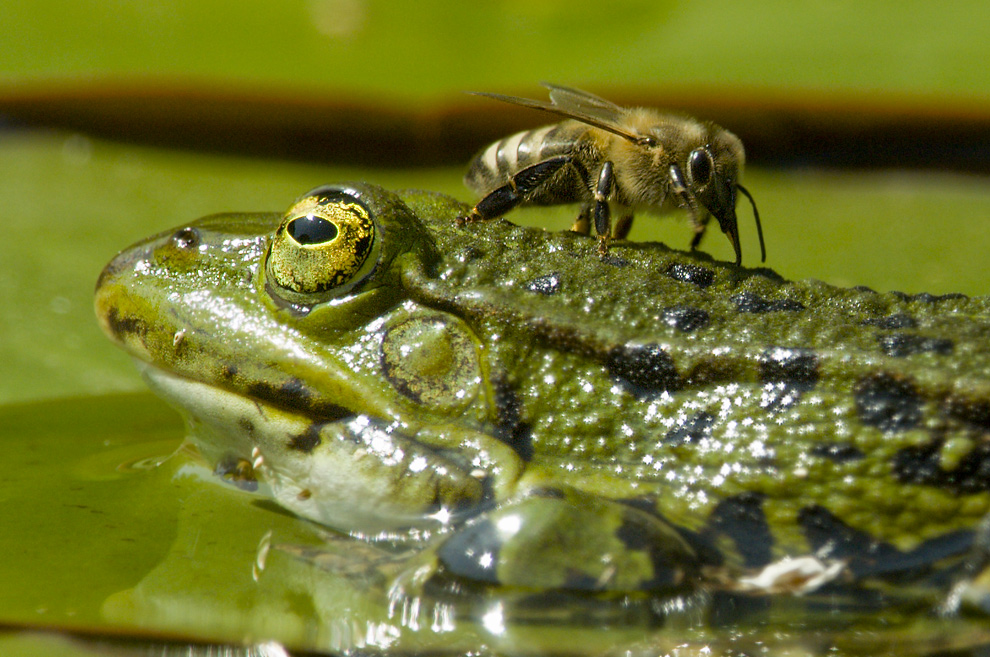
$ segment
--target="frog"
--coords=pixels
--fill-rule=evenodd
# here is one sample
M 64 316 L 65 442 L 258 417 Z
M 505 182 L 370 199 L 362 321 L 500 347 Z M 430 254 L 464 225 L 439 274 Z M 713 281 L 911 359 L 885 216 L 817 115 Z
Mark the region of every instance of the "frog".
M 303 195 L 284 213 L 215 214 L 150 237 L 119 253 L 103 270 L 96 285 L 95 312 L 106 335 L 133 357 L 149 386 L 184 415 L 190 440 L 221 482 L 271 499 L 277 506 L 335 534 L 367 544 L 400 540 L 413 564 L 403 572 L 494 590 L 685 600 L 711 591 L 739 596 L 780 596 L 849 589 L 925 591 L 926 599 L 955 609 L 963 599 L 985 614 L 990 477 L 990 298 L 875 291 L 865 287 L 839 288 L 817 280 L 790 281 L 768 268 L 747 268 L 658 243 L 615 241 L 604 258 L 587 235 L 519 226 L 505 220 L 459 225 L 467 206 L 443 194 L 353 182 L 321 186 Z

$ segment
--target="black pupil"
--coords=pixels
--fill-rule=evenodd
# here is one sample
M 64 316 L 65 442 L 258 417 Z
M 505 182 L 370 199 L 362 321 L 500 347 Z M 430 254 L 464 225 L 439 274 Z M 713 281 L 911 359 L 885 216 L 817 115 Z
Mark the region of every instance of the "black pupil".
M 691 153 L 690 160 L 690 164 L 693 181 L 698 184 L 703 184 L 707 182 L 711 175 L 711 161 L 705 152 L 698 150 Z
M 290 222 L 286 228 L 289 235 L 298 243 L 304 245 L 319 244 L 329 242 L 336 238 L 338 231 L 334 224 L 322 218 L 309 215 L 297 218 Z

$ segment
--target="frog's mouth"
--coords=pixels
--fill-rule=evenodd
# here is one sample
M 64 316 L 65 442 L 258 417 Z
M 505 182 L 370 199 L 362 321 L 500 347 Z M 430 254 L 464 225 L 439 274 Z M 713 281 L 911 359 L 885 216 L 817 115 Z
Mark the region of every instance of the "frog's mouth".
M 478 511 L 490 493 L 485 480 L 453 454 L 427 445 L 370 416 L 357 414 L 333 421 L 317 420 L 273 406 L 269 403 L 171 373 L 135 358 L 146 383 L 183 415 L 188 426 L 188 438 L 220 475 L 235 463 L 240 471 L 267 483 L 276 502 L 298 515 L 342 531 L 367 535 L 411 529 L 439 529 Z

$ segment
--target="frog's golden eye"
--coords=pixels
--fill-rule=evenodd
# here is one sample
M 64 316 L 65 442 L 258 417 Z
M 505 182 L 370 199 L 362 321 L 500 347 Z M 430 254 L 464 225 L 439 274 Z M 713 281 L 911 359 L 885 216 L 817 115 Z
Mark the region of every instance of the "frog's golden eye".
M 342 190 L 319 187 L 290 208 L 275 233 L 266 261 L 266 274 L 269 290 L 278 296 L 293 303 L 311 304 L 344 294 L 373 270 L 378 249 L 375 223 L 367 207 L 355 197 Z

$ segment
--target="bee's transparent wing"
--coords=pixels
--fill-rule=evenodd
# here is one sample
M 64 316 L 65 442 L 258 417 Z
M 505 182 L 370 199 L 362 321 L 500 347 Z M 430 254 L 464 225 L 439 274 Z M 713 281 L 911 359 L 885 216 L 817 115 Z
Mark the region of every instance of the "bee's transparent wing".
M 572 113 L 590 117 L 594 117 L 604 122 L 609 122 L 617 125 L 627 110 L 598 96 L 582 90 L 561 86 L 542 81 L 541 85 L 548 89 L 553 106 Z
M 623 128 L 619 123 L 626 111 L 617 105 L 589 93 L 574 89 L 543 83 L 550 91 L 551 102 L 541 101 L 486 92 L 467 92 L 476 95 L 484 96 L 505 102 L 548 112 L 580 121 L 613 133 L 640 144 L 648 138 Z

